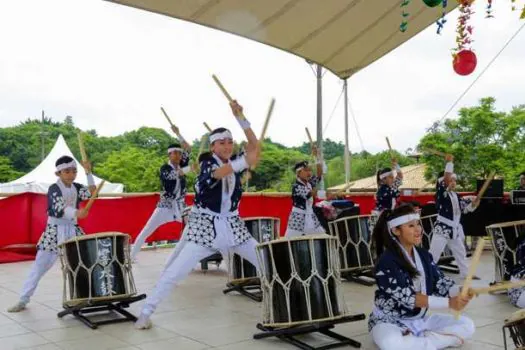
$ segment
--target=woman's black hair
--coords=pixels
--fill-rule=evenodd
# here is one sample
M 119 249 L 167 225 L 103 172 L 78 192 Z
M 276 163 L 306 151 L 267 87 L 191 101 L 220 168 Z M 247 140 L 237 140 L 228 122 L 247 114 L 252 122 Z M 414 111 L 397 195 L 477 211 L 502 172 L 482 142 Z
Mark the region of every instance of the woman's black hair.
M 210 152 L 204 152 L 200 154 L 198 158 L 198 162 L 199 164 L 203 161 L 208 159 L 212 157 L 212 153 Z
M 392 171 L 392 169 L 387 167 L 388 168 L 384 168 L 377 171 L 376 176 L 376 181 L 378 186 L 382 185 L 381 184 L 380 174 L 381 175 Z
M 388 228 L 388 221 L 409 214 L 416 213 L 411 204 L 403 204 L 392 210 L 385 209 L 378 219 L 372 235 L 378 260 L 385 249 L 391 251 L 400 259 L 402 266 L 409 274 L 413 278 L 418 275 L 418 271 L 407 259 L 405 255 L 402 251 L 400 245 L 396 242 L 397 238 L 391 234 Z
M 64 164 L 72 162 L 74 159 L 71 157 L 66 155 L 64 156 L 60 156 L 62 157 L 58 158 L 55 164 L 55 166 L 59 166 L 60 164 Z

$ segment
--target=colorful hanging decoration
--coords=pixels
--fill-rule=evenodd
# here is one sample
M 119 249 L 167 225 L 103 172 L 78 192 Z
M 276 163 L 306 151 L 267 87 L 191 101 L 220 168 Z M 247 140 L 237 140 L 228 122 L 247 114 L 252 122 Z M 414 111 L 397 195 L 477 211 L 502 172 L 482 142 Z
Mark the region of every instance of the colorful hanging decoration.
M 471 39 L 473 28 L 469 23 L 469 21 L 473 12 L 471 7 L 472 1 L 468 0 L 458 0 L 460 3 L 459 10 L 460 14 L 458 18 L 456 42 L 457 46 L 453 51 L 453 67 L 457 74 L 464 75 L 468 75 L 475 69 L 477 62 L 476 56 L 471 50 L 472 39 Z
M 474 52 L 469 49 L 465 49 L 454 55 L 453 66 L 454 71 L 458 74 L 464 76 L 471 74 L 475 69 L 477 65 L 477 58 Z
M 471 4 L 468 0 L 465 0 L 460 3 L 459 10 L 460 14 L 458 18 L 457 30 L 457 34 L 456 39 L 457 46 L 454 51 L 457 52 L 469 47 L 472 42 L 471 36 L 473 31 L 473 27 L 469 23 L 471 16 L 474 12 L 472 11 Z
M 438 25 L 437 34 L 439 34 L 440 35 L 442 30 L 444 26 L 447 21 L 445 17 L 446 15 L 446 8 L 448 4 L 448 0 L 442 0 L 442 6 L 443 10 L 442 11 L 442 16 L 436 21 L 437 27 Z
M 411 0 L 403 0 L 400 6 L 402 10 L 402 22 L 400 26 L 400 30 L 401 32 L 405 32 L 407 30 L 408 24 L 408 17 L 411 15 L 407 12 L 407 8 L 410 3 Z
M 486 18 L 494 18 L 494 17 L 492 13 L 492 0 L 488 0 L 487 3 L 486 14 Z
M 426 6 L 431 7 L 435 7 L 441 4 L 443 0 L 423 0 Z

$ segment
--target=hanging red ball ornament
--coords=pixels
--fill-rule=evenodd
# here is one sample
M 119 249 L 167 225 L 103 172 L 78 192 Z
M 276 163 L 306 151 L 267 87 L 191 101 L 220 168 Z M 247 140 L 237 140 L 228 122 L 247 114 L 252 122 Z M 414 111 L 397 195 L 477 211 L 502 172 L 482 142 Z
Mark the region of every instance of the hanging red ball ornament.
M 465 76 L 471 74 L 475 69 L 477 65 L 477 58 L 474 52 L 470 50 L 465 49 L 457 53 L 454 57 L 453 64 L 453 68 L 456 73 L 460 75 Z
M 426 6 L 431 7 L 435 7 L 439 5 L 444 1 L 442 0 L 423 0 Z

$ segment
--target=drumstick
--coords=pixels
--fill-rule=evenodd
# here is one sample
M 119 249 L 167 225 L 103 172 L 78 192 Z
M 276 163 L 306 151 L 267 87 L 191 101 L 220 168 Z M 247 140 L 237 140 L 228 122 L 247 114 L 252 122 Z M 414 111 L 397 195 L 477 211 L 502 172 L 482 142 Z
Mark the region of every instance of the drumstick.
M 478 193 L 474 201 L 474 203 L 478 203 L 481 199 L 484 194 L 488 188 L 494 177 L 496 172 L 494 171 L 492 171 L 489 175 L 489 176 L 485 181 L 482 187 Z
M 463 284 L 461 288 L 461 292 L 460 296 L 463 298 L 467 296 L 470 286 L 472 282 L 472 278 L 475 272 L 480 261 L 481 255 L 483 251 L 485 244 L 485 240 L 482 236 L 479 240 L 474 253 L 472 256 L 471 264 L 467 275 Z M 455 311 L 455 316 L 456 320 L 459 319 L 461 311 Z
M 174 125 L 169 117 L 165 111 L 163 107 L 160 107 L 161 110 L 163 114 L 169 123 L 171 127 L 174 127 Z
M 386 137 L 386 141 L 388 146 L 391 158 L 392 159 L 394 158 L 393 151 L 388 137 Z
M 88 160 L 88 158 L 85 149 L 81 133 L 80 131 L 77 135 L 79 146 L 80 151 L 82 160 L 82 162 L 87 162 Z
M 233 102 L 233 99 L 222 84 L 216 75 L 212 75 L 212 77 L 216 83 L 223 93 L 230 103 Z M 240 119 L 244 120 L 246 119 L 242 111 L 240 111 L 239 116 Z
M 272 115 L 275 103 L 275 100 L 276 99 L 272 98 L 267 114 L 265 121 L 263 125 L 263 128 L 261 132 L 261 135 L 258 142 L 258 147 L 262 147 L 262 144 L 268 127 L 271 116 Z M 257 167 L 253 164 L 248 171 L 247 170 L 246 174 L 251 170 L 253 170 Z
M 203 135 L 201 139 L 200 144 L 198 155 L 197 157 L 201 155 L 203 153 L 205 145 L 206 145 L 208 137 L 208 135 L 207 133 Z
M 97 187 L 89 200 L 85 207 L 85 208 L 88 213 L 90 209 L 94 203 L 95 200 L 98 195 L 99 192 L 104 185 L 105 184 L 105 180 L 102 180 Z
M 447 156 L 447 153 L 432 149 L 428 148 L 424 148 L 423 150 L 422 148 L 422 152 L 424 152 L 440 156 L 445 157 Z
M 271 116 L 272 115 L 275 103 L 275 99 L 273 98 L 272 98 L 267 114 L 263 127 L 259 141 L 260 142 L 262 143 L 265 137 L 268 126 Z
M 482 294 L 489 293 L 497 291 L 505 290 L 513 288 L 524 287 L 525 285 L 525 280 L 517 282 L 510 282 L 502 283 L 498 285 L 491 286 L 483 288 L 474 288 L 470 290 L 475 294 Z
M 204 127 L 206 128 L 209 133 L 213 132 L 212 131 L 211 127 L 205 122 L 203 122 Z
M 306 127 L 305 126 L 305 130 L 309 141 L 311 145 L 311 148 L 313 151 L 314 147 L 314 143 L 308 128 Z

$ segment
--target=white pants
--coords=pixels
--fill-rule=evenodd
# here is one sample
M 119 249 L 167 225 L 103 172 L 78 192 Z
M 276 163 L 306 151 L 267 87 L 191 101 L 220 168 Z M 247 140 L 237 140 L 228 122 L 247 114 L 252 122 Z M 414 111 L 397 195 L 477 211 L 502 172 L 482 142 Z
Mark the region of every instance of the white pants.
M 184 241 L 182 248 L 178 250 L 176 248 L 172 254 L 177 256 L 172 259 L 172 257 L 168 258 L 168 265 L 163 272 L 153 291 L 149 295 L 146 300 L 141 313 L 148 317 L 152 315 L 160 302 L 168 296 L 175 285 L 185 279 L 197 263 L 201 260 L 215 253 L 219 250 L 223 253 L 223 257 L 227 260 L 227 255 L 224 255 L 224 250 L 220 240 L 219 234 L 217 234 L 216 242 L 217 246 L 215 249 L 204 247 L 192 242 Z M 256 247 L 258 243 L 255 239 L 251 239 L 240 245 L 228 248 L 230 251 L 239 255 L 259 269 L 259 264 L 256 255 Z
M 434 350 L 460 346 L 462 342 L 471 338 L 475 330 L 475 326 L 472 320 L 463 316 L 456 320 L 453 315 L 435 314 L 421 320 L 421 326 L 425 330 L 424 335 L 418 337 L 412 334 L 406 335 L 402 335 L 402 329 L 396 325 L 387 323 L 381 323 L 374 326 L 371 332 L 374 341 L 381 350 L 406 350 L 410 349 L 419 350 Z
M 135 240 L 133 247 L 131 251 L 131 260 L 135 260 L 136 257 L 145 241 L 156 229 L 162 225 L 176 220 L 174 216 L 175 210 L 168 208 L 156 208 L 148 221 L 140 233 Z
M 31 297 L 34 293 L 40 280 L 54 264 L 58 258 L 58 254 L 50 251 L 38 250 L 37 254 L 30 271 L 29 275 L 27 279 L 24 283 L 21 295 L 20 300 L 25 303 L 29 303 Z
M 434 262 L 438 262 L 445 247 L 448 246 L 452 253 L 460 272 L 460 277 L 466 277 L 468 273 L 468 269 L 465 245 L 464 244 L 464 234 L 458 234 L 456 238 L 452 239 L 444 236 L 441 234 L 434 234 L 432 238 L 429 251 L 433 258 Z M 460 232 L 462 233 L 462 229 Z
M 316 214 L 312 212 L 307 212 L 305 215 L 304 231 L 300 231 L 288 228 L 285 233 L 285 237 L 288 238 L 296 237 L 304 235 L 319 234 L 326 233 L 323 227 L 319 221 L 314 220 L 313 216 Z

